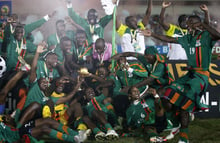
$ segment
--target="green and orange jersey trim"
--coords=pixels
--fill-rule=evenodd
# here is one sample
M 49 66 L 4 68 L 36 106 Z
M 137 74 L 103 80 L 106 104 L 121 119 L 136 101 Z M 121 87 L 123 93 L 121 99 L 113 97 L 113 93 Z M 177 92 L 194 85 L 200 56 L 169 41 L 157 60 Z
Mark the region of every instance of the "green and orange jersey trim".
M 144 108 L 144 110 L 147 116 L 145 118 L 146 121 L 149 120 L 149 114 L 152 112 L 149 107 L 145 107 L 147 108 Z M 146 102 L 143 98 L 141 101 L 142 106 L 145 102 Z
M 165 61 L 165 57 L 161 55 L 157 54 L 156 55 L 156 59 L 159 63 L 163 63 L 165 66 L 165 70 L 166 68 L 165 72 L 167 76 L 168 80 L 168 84 L 171 84 L 174 80 L 174 78 L 169 71 L 169 69 L 167 63 Z M 156 80 L 158 84 L 162 84 L 161 83 L 158 76 L 156 76 L 152 74 L 150 74 L 150 77 L 157 79 L 158 80 Z
M 130 68 L 138 66 L 140 69 L 135 69 L 137 68 L 133 69 L 138 72 L 148 72 L 146 70 L 142 65 L 138 64 L 130 64 L 129 67 L 132 67 Z
M 197 67 L 202 68 L 202 54 L 201 45 L 198 47 L 196 47 L 196 63 Z M 197 40 L 200 40 L 202 35 L 202 33 L 198 35 L 200 36 L 197 37 Z
M 95 97 L 92 99 L 91 98 L 91 102 L 93 106 L 95 109 L 96 110 L 102 110 L 102 109 L 97 101 Z
M 79 58 L 83 58 L 83 56 L 85 56 L 92 48 L 92 46 L 91 46 L 87 48 L 84 52 Z

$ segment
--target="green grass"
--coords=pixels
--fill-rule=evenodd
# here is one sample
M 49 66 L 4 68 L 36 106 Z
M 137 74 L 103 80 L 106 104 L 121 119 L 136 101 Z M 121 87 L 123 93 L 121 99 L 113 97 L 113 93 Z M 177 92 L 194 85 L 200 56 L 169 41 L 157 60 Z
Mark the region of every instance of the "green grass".
M 190 143 L 220 143 L 220 119 L 196 119 L 190 123 L 189 130 L 189 137 Z M 118 141 L 112 141 L 108 143 L 147 143 L 149 142 L 147 138 L 145 137 L 122 137 L 117 140 Z M 167 142 L 168 143 L 177 143 L 178 141 L 178 135 L 176 135 L 174 139 Z M 84 143 L 107 143 L 107 141 L 103 142 L 99 142 L 92 140 L 88 140 Z M 57 141 L 49 139 L 45 142 L 48 143 L 60 143 L 60 141 Z M 161 134 L 164 135 L 164 136 L 168 134 L 168 132 L 165 132 Z M 141 132 L 140 133 L 141 135 Z
M 189 135 L 190 143 L 220 143 L 220 119 L 195 119 L 195 121 L 191 122 L 189 128 Z M 117 143 L 148 143 L 148 141 L 145 137 L 141 138 L 123 137 L 125 138 L 120 138 L 120 139 L 116 141 L 112 141 L 112 142 Z M 166 143 L 177 143 L 178 141 L 178 135 L 176 135 L 176 137 L 172 140 L 171 140 Z M 96 143 L 96 141 L 91 141 L 89 140 L 85 142 L 88 143 Z M 165 135 L 167 134 L 166 132 L 161 135 Z M 101 143 L 100 141 L 99 143 Z

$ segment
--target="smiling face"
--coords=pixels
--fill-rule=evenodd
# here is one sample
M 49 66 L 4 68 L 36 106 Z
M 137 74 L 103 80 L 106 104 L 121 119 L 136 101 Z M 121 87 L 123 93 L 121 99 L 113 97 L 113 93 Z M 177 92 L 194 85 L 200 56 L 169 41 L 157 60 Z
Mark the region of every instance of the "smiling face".
M 79 47 L 83 46 L 86 42 L 87 36 L 86 38 L 86 33 L 84 32 L 78 32 L 80 33 L 76 33 L 76 40 L 77 44 Z
M 56 67 L 58 62 L 58 58 L 56 54 L 52 53 L 51 53 L 47 55 L 46 58 L 46 63 L 49 67 L 47 68 L 52 68 Z
M 88 12 L 87 17 L 89 24 L 94 25 L 98 22 L 97 21 L 98 15 L 96 10 L 94 9 L 90 9 Z
M 139 99 L 140 95 L 140 92 L 138 88 L 136 87 L 131 87 L 131 89 L 129 91 L 128 95 L 130 100 L 134 101 L 135 100 Z
M 89 87 L 90 88 L 86 88 L 85 92 L 85 96 L 87 100 L 91 100 L 94 96 L 95 98 L 95 93 L 93 89 Z
M 72 44 L 71 40 L 62 40 L 61 38 L 61 46 L 60 47 L 64 52 L 69 53 L 71 52 Z
M 47 82 L 46 78 L 40 78 L 38 81 L 38 85 L 39 83 L 40 90 L 45 91 L 47 89 L 48 85 L 48 80 Z
M 65 85 L 64 83 L 59 83 L 55 86 L 58 86 L 56 88 L 56 92 L 59 94 L 63 92 Z
M 15 30 L 15 38 L 17 41 L 21 41 L 23 39 L 24 35 L 24 28 L 20 26 L 17 26 Z
M 95 48 L 96 52 L 100 55 L 104 53 L 105 47 L 105 43 L 104 39 L 100 38 L 96 40 L 95 44 Z
M 100 67 L 98 70 L 98 76 L 102 78 L 106 78 L 108 73 L 106 68 L 104 67 Z

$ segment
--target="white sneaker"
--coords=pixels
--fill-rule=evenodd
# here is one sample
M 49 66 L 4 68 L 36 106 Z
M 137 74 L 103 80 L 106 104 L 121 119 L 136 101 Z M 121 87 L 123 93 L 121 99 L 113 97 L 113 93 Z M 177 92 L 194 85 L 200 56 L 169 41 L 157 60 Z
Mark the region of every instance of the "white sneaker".
M 114 131 L 116 130 L 108 130 L 106 134 L 106 139 L 109 140 L 115 140 L 119 138 L 118 134 Z
M 80 139 L 79 135 L 75 135 L 77 136 L 74 136 L 74 140 L 76 143 L 80 143 L 80 141 L 79 137 Z
M 159 143 L 166 142 L 168 140 L 158 136 L 155 136 L 150 138 L 150 143 Z
M 87 138 L 91 133 L 91 129 L 86 129 L 88 130 L 80 130 L 78 131 L 79 135 L 78 133 L 79 139 L 80 142 L 85 142 L 83 141 L 87 140 Z
M 171 129 L 170 134 L 166 136 L 166 139 L 169 140 L 173 139 L 175 135 L 179 133 L 180 125 L 178 127 L 174 128 Z
M 191 112 L 189 113 L 190 117 L 190 121 L 194 121 L 195 120 L 195 116 L 193 112 Z
M 179 139 L 178 143 L 189 143 L 189 141 L 185 141 L 187 142 L 180 140 Z
M 30 71 L 31 67 L 29 64 L 27 64 L 25 60 L 20 56 L 18 56 L 18 59 L 21 64 L 21 68 L 19 68 L 23 71 Z
M 15 117 L 16 113 L 17 110 L 16 110 L 12 112 L 10 116 L 13 118 Z
M 95 137 L 96 141 L 104 141 L 106 136 L 104 132 L 100 132 L 96 134 Z

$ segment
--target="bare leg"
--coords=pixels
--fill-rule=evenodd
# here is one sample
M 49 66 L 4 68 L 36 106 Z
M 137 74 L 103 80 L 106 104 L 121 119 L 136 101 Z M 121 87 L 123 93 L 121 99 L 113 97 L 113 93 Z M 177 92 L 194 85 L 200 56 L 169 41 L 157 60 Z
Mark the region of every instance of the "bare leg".
M 16 83 L 17 85 L 18 80 L 20 80 L 24 74 L 26 72 L 22 71 L 19 71 L 15 74 L 16 75 L 12 77 L 4 87 L 1 91 L 0 94 L 0 104 L 4 104 L 6 99 L 6 97 L 9 91 L 14 87 L 15 87 Z
M 68 135 L 66 134 L 51 128 L 48 126 L 46 125 L 48 124 L 44 124 L 44 125 L 34 127 L 33 129 L 32 127 L 31 135 L 36 138 L 39 138 L 43 136 L 41 135 L 47 135 L 55 139 L 58 139 L 62 141 L 75 142 L 74 139 L 75 141 L 75 135 Z
M 80 103 L 71 103 L 68 109 L 67 108 L 67 113 L 69 117 L 72 117 L 76 119 L 76 118 L 84 116 L 83 115 L 83 111 Z
M 40 110 L 41 109 L 41 105 L 39 103 L 35 102 L 34 102 L 30 104 L 25 110 L 23 114 L 22 114 L 17 126 L 18 127 L 22 126 L 23 124 L 32 119 L 33 119 L 36 114 L 36 112 Z
M 88 116 L 84 116 L 83 119 L 83 120 L 88 127 L 89 128 L 93 130 L 94 128 L 98 128 L 97 127 L 93 122 Z
M 59 127 L 60 123 L 50 118 L 41 118 L 36 120 L 35 121 L 35 125 L 36 127 L 46 125 L 50 128 L 55 129 L 57 129 Z
M 92 116 L 93 120 L 97 121 L 104 125 L 108 123 L 106 117 L 105 113 L 103 111 L 99 111 L 95 110 L 92 112 Z

